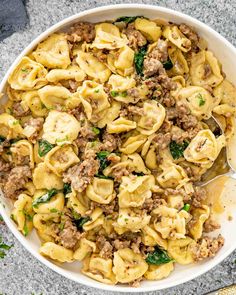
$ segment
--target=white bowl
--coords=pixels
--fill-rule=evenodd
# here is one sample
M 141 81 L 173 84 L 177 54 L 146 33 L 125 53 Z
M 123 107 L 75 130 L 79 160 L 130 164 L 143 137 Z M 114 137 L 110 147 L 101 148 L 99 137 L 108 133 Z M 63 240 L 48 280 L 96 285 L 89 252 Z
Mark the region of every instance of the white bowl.
M 193 279 L 209 270 L 218 264 L 232 252 L 236 247 L 236 237 L 235 233 L 236 223 L 236 210 L 233 210 L 235 190 L 235 182 L 227 183 L 228 192 L 223 195 L 227 197 L 227 202 L 225 202 L 226 210 L 220 217 L 221 227 L 220 231 L 225 238 L 225 245 L 214 258 L 197 264 L 176 267 L 174 272 L 167 278 L 160 281 L 143 281 L 140 287 L 136 288 L 120 285 L 111 286 L 100 283 L 89 278 L 80 273 L 80 263 L 76 262 L 70 264 L 68 263 L 61 265 L 55 264 L 38 254 L 39 240 L 35 232 L 31 234 L 26 238 L 18 231 L 16 226 L 10 218 L 10 214 L 13 204 L 1 195 L 0 212 L 9 228 L 22 245 L 41 262 L 53 270 L 67 278 L 71 279 L 79 283 L 104 290 L 130 292 L 144 292 L 164 289 L 178 285 Z M 41 41 L 54 32 L 60 30 L 64 30 L 75 22 L 80 21 L 96 22 L 115 19 L 115 18 L 126 15 L 130 16 L 141 15 L 151 18 L 159 18 L 178 23 L 185 23 L 193 27 L 202 37 L 208 41 L 209 47 L 220 61 L 223 66 L 223 70 L 226 74 L 229 80 L 236 84 L 236 77 L 235 73 L 236 63 L 236 49 L 224 38 L 208 26 L 189 16 L 176 11 L 161 7 L 148 5 L 136 4 L 124 4 L 120 5 L 114 5 L 96 8 L 79 13 L 60 22 L 48 29 L 28 45 L 11 66 L 0 85 L 0 93 L 4 92 L 9 74 L 15 67 L 21 58 L 28 53 Z M 229 222 L 227 216 L 230 212 L 234 219 Z

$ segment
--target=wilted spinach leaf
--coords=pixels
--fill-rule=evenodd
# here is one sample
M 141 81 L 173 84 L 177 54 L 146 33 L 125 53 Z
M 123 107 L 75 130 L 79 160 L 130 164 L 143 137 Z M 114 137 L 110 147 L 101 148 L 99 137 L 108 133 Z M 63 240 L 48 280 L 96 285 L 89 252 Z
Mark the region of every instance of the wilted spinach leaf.
M 39 156 L 42 157 L 46 155 L 54 146 L 54 145 L 43 139 L 40 139 L 38 142 L 39 146 L 38 151 Z
M 141 17 L 143 16 L 121 16 L 123 17 L 119 17 L 118 20 L 117 18 L 115 22 L 124 22 L 128 24 L 135 21 L 136 19 Z
M 107 156 L 111 153 L 107 151 L 100 151 L 102 152 L 98 152 L 97 155 L 97 159 L 99 160 L 100 164 L 99 173 L 103 174 L 102 173 L 102 172 L 110 163 L 110 162 L 107 158 Z
M 45 194 L 41 196 L 33 201 L 32 206 L 37 208 L 39 204 L 48 202 L 48 200 L 49 202 L 51 198 L 59 192 L 57 190 L 53 188 L 53 189 L 50 190 Z
M 173 259 L 169 257 L 167 252 L 166 251 L 161 249 L 158 247 L 156 247 L 154 252 L 148 253 L 148 255 L 146 259 L 146 262 L 149 264 L 159 265 L 171 262 Z
M 71 188 L 71 184 L 67 183 L 64 183 L 63 188 L 63 193 L 64 195 L 68 194 L 72 192 Z
M 170 151 L 172 155 L 172 156 L 174 159 L 178 159 L 183 156 L 183 153 L 184 151 L 187 147 L 189 143 L 186 141 L 183 142 L 183 144 L 178 144 L 174 141 L 171 141 L 170 146 L 169 144 Z
M 77 228 L 78 229 L 82 229 L 83 225 L 90 220 L 90 217 L 82 217 L 78 219 L 76 219 L 73 221 L 75 224 Z
M 134 62 L 137 74 L 142 75 L 143 75 L 143 65 L 145 56 L 147 52 L 147 47 L 146 45 L 142 47 L 141 47 L 139 51 L 136 54 L 135 52 L 134 58 Z
M 0 137 L 0 144 L 4 142 L 5 141 L 5 137 L 1 136 Z
M 166 70 L 170 70 L 173 66 L 173 64 L 171 60 L 169 58 L 167 61 L 163 62 L 163 66 Z

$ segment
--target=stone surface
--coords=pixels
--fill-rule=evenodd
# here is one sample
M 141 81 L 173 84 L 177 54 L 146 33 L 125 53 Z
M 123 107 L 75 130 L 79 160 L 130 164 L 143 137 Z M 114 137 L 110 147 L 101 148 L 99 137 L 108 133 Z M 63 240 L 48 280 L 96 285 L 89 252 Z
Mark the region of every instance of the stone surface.
M 0 260 L 0 294 L 15 295 L 29 295 L 33 294 L 37 295 L 41 294 L 46 295 L 93 295 L 112 294 L 112 292 L 99 291 L 92 288 L 85 287 L 62 277 L 41 264 L 24 249 L 4 225 L 0 225 L 0 234 L 5 242 L 14 244 L 14 247 L 10 250 L 5 258 Z M 27 0 L 27 10 L 29 15 L 30 21 L 27 27 L 23 30 L 12 35 L 0 43 L 0 79 L 2 79 L 4 74 L 10 65 L 26 45 L 38 35 L 50 26 L 66 17 L 74 14 L 82 10 L 107 4 L 122 3 L 125 1 L 115 0 L 111 1 L 107 0 L 82 0 L 49 0 Z M 204 22 L 214 28 L 236 46 L 236 0 L 217 0 L 213 1 L 203 0 L 168 0 L 164 1 L 148 0 L 140 0 L 132 1 L 126 0 L 125 3 L 139 3 L 154 4 L 171 8 L 188 14 Z M 177 287 L 158 292 L 152 292 L 147 294 L 166 295 L 202 295 L 213 290 L 236 282 L 236 251 L 216 267 L 207 273 L 196 279 Z

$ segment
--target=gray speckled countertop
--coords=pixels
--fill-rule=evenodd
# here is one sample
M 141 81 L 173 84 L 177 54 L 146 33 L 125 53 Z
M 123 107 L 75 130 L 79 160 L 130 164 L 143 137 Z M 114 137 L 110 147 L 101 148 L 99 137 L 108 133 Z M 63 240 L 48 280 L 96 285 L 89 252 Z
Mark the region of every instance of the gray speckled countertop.
M 111 1 L 105 0 L 27 0 L 27 8 L 30 20 L 29 25 L 23 30 L 0 42 L 0 79 L 2 79 L 4 74 L 10 65 L 26 45 L 38 35 L 50 26 L 63 19 L 80 11 L 99 6 L 118 3 L 139 3 L 154 4 L 171 8 L 188 14 L 204 22 L 212 27 L 224 36 L 236 46 L 236 0 L 165 0 L 167 1 L 148 0 L 125 1 L 115 0 Z M 33 294 L 54 295 L 73 295 L 77 294 L 90 295 L 94 294 L 99 295 L 113 294 L 110 292 L 105 292 L 83 286 L 64 278 L 58 274 L 55 273 L 40 263 L 20 245 L 5 225 L 0 225 L 0 236 L 2 236 L 4 241 L 14 245 L 5 258 L 0 260 L 0 294 L 15 295 L 29 295 Z M 158 292 L 152 292 L 149 294 L 166 295 L 202 295 L 217 288 L 234 283 L 236 283 L 236 251 L 219 265 L 207 273 L 196 279 L 177 287 Z

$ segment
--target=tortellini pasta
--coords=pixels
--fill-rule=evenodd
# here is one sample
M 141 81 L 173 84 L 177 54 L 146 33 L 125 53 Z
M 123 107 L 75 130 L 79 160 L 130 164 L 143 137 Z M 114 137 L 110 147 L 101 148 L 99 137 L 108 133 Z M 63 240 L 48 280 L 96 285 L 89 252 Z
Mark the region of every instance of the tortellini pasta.
M 0 136 L 1 136 L 8 139 L 16 138 L 16 137 L 24 135 L 23 134 L 23 129 L 19 121 L 12 116 L 6 113 L 2 113 L 4 114 L 0 114 Z
M 39 90 L 38 93 L 39 96 L 41 101 L 46 107 L 48 109 L 54 109 L 59 106 L 64 106 L 66 101 L 71 95 L 70 91 L 66 88 L 62 86 L 55 86 L 47 85 Z
M 60 177 L 64 171 L 74 164 L 78 163 L 80 161 L 72 147 L 73 146 L 66 145 L 62 145 L 64 146 L 57 146 L 47 153 L 47 154 L 45 158 L 45 162 L 48 168 L 58 176 Z
M 187 38 L 183 34 L 178 28 L 175 24 L 174 26 L 168 26 L 164 29 L 163 34 L 166 39 L 167 39 L 176 46 L 182 51 L 184 52 L 188 52 L 191 48 L 191 41 Z
M 11 146 L 10 150 L 12 157 L 13 161 L 17 164 L 28 163 L 31 168 L 34 168 L 34 162 L 33 147 L 31 143 L 26 140 L 19 140 Z
M 188 177 L 186 173 L 182 167 L 173 163 L 169 163 L 167 164 L 162 166 L 163 172 L 159 175 L 157 176 L 157 180 L 160 185 L 164 188 L 171 188 L 180 187 L 184 185 L 185 183 L 189 181 Z
M 141 209 L 127 208 L 123 208 L 119 210 L 119 215 L 115 224 L 114 222 L 114 227 L 115 231 L 119 234 L 121 234 L 127 231 L 132 230 L 133 232 L 137 232 L 148 224 L 150 220 L 151 216 L 149 216 L 145 213 L 140 210 Z
M 171 70 L 169 70 L 169 74 L 170 73 L 176 77 L 176 75 L 182 75 L 180 76 L 181 78 L 185 74 L 189 73 L 189 67 L 187 62 L 181 50 L 173 45 L 168 49 L 168 53 L 173 66 Z M 183 80 L 185 81 L 184 78 Z
M 203 88 L 198 86 L 189 86 L 185 88 L 182 88 L 178 93 L 178 98 L 188 106 L 192 114 L 197 117 L 201 119 L 208 119 L 212 116 L 212 111 L 215 105 L 213 98 L 209 92 Z
M 36 61 L 41 64 L 48 68 L 58 68 L 65 69 L 69 65 L 71 61 L 70 62 L 69 46 L 66 39 L 66 35 L 62 34 L 59 34 L 55 33 L 50 36 L 44 41 L 40 43 L 37 47 L 37 48 L 32 54 Z
M 54 188 L 57 189 L 62 189 L 63 187 L 63 183 L 62 179 L 49 169 L 45 163 L 39 163 L 37 167 L 35 169 L 33 173 L 33 182 L 37 190 L 38 189 L 47 189 L 49 190 Z
M 161 265 L 150 265 L 147 271 L 144 275 L 147 280 L 160 280 L 164 278 L 169 276 L 170 274 L 174 269 L 174 267 L 173 262 L 171 262 Z
M 153 42 L 157 41 L 160 37 L 162 32 L 160 27 L 154 22 L 146 19 L 144 18 L 137 18 L 134 23 L 135 29 L 139 30 L 149 41 L 153 41 Z
M 158 102 L 151 100 L 153 101 L 144 102 L 144 108 L 143 106 L 144 115 L 138 120 L 137 125 L 137 130 L 142 134 L 146 135 L 150 135 L 156 132 L 161 126 L 165 118 L 165 109 L 162 105 L 157 103 Z
M 10 85 L 13 89 L 20 90 L 29 90 L 38 89 L 45 85 L 47 82 L 45 77 L 47 73 L 47 71 L 43 66 L 43 65 L 39 63 L 34 61 L 27 57 L 23 57 L 22 59 L 15 69 L 10 75 L 8 79 L 8 81 Z
M 148 267 L 148 265 L 145 261 L 140 254 L 138 254 L 134 253 L 131 249 L 127 248 L 123 249 L 121 249 L 114 253 L 114 257 L 113 262 L 114 264 L 113 271 L 117 280 L 122 283 L 127 283 L 135 280 L 141 277 L 147 271 Z
M 37 233 L 40 238 L 42 242 L 55 242 L 57 235 L 56 237 L 55 228 L 55 223 L 56 225 L 59 221 L 59 217 L 58 214 L 54 213 L 49 213 L 51 214 L 35 214 L 33 218 L 33 223 L 34 227 L 37 231 Z
M 167 239 L 167 238 L 172 239 L 180 239 L 185 237 L 186 233 L 186 221 L 189 217 L 189 213 L 184 210 L 179 211 L 179 213 L 177 209 L 167 207 L 163 205 L 153 210 L 153 214 L 158 217 L 154 220 L 154 226 L 155 230 L 161 234 L 162 238 Z
M 104 115 L 104 111 L 105 111 L 110 107 L 110 103 L 109 103 L 107 94 L 105 92 L 102 85 L 97 83 L 93 81 L 84 81 L 82 87 L 78 89 L 78 93 L 80 98 L 80 100 L 84 108 L 87 118 L 92 121 L 97 121 L 103 117 Z
M 51 214 L 49 213 L 53 210 L 57 212 L 61 212 L 63 210 L 65 201 L 63 193 L 59 192 L 56 195 L 52 196 L 52 197 L 48 202 L 44 203 L 40 203 L 33 207 L 33 209 L 36 213 L 45 214 Z M 47 193 L 47 191 L 45 190 L 36 190 L 35 194 L 34 192 L 33 200 L 36 201 L 41 197 Z
M 110 133 L 117 133 L 126 132 L 136 128 L 136 122 L 126 119 L 122 117 L 119 118 L 107 124 L 107 131 Z
M 52 242 L 46 242 L 41 246 L 39 250 L 40 254 L 49 258 L 56 261 L 61 262 L 72 262 L 73 260 L 73 251 L 65 248 L 64 247 L 59 245 Z
M 11 215 L 12 219 L 16 222 L 19 230 L 26 236 L 27 236 L 29 232 L 33 229 L 33 221 L 32 223 L 34 212 L 33 213 L 32 202 L 32 198 L 26 194 L 20 194 L 18 199 L 14 204 L 14 208 Z
M 139 134 L 138 135 L 132 136 L 127 139 L 122 145 L 119 150 L 125 154 L 131 154 L 135 152 L 145 143 L 146 139 L 145 135 Z
M 90 221 L 87 222 L 83 225 L 83 229 L 86 231 L 88 231 L 97 227 L 103 224 L 104 220 L 103 212 L 101 208 L 96 208 L 92 213 L 90 216 Z
M 113 72 L 125 77 L 131 75 L 134 71 L 133 63 L 134 59 L 134 52 L 131 48 L 127 46 L 124 46 L 117 51 L 118 52 L 112 51 L 110 52 L 107 57 L 107 64 L 110 70 Z
M 200 86 L 204 87 L 205 86 L 209 85 L 211 87 L 215 87 L 220 84 L 223 80 L 223 75 L 222 77 L 220 66 L 218 61 L 211 51 L 201 51 L 198 53 L 192 58 L 191 63 L 190 70 L 190 74 L 193 85 Z
M 161 234 L 156 231 L 153 225 L 148 225 L 142 228 L 142 243 L 147 246 L 159 246 L 164 249 L 167 249 L 167 241 L 161 237 Z
M 115 25 L 107 23 L 102 23 L 95 26 L 96 34 L 96 35 L 95 39 L 91 46 L 101 49 L 113 49 L 120 48 L 127 44 L 128 42 L 127 38 L 125 36 L 121 36 L 119 30 Z
M 22 103 L 23 108 L 30 109 L 33 115 L 35 116 L 44 117 L 48 114 L 48 110 L 41 100 L 41 99 L 37 90 L 32 90 L 34 91 L 28 91 L 23 94 L 22 95 L 22 100 L 21 105 Z
M 108 284 L 114 284 L 118 281 L 117 280 L 112 270 L 112 260 L 110 259 L 106 259 L 102 258 L 95 254 L 94 254 L 90 257 L 85 259 L 83 269 L 82 267 L 82 272 L 86 274 L 88 276 L 98 281 Z
M 216 98 L 220 100 L 220 103 L 224 104 L 228 104 L 231 106 L 235 107 L 236 99 L 236 87 L 229 82 L 230 81 L 224 80 L 218 86 L 214 88 L 213 93 Z
M 102 83 L 107 81 L 109 78 L 111 74 L 111 71 L 102 63 L 94 56 L 90 53 L 89 53 L 81 51 L 79 52 L 78 53 L 77 58 L 76 60 L 79 66 L 88 76 L 93 78 L 98 81 L 102 82 Z
M 65 69 L 53 69 L 46 75 L 46 79 L 50 82 L 54 83 L 58 82 L 62 80 L 66 80 L 73 79 L 78 82 L 79 82 L 84 80 L 86 76 L 84 72 L 77 66 L 74 65 L 69 67 Z
M 194 261 L 192 249 L 195 245 L 196 244 L 195 241 L 188 237 L 187 237 L 183 239 L 171 240 L 168 241 L 168 246 L 167 251 L 176 262 L 183 265 L 193 263 Z
M 192 213 L 193 217 L 193 223 L 190 228 L 189 230 L 192 237 L 196 240 L 200 239 L 202 235 L 204 223 L 209 218 L 210 212 L 210 208 L 206 205 L 204 205 L 200 208 L 198 208 L 194 209 Z
M 88 198 L 98 203 L 103 204 L 109 204 L 114 198 L 115 197 L 114 186 L 113 180 L 107 179 L 102 179 L 95 177 L 93 180 L 92 184 L 88 185 L 87 189 L 86 190 L 86 194 Z
M 155 185 L 155 181 L 154 176 L 150 175 L 151 176 L 141 176 L 134 178 L 133 179 L 125 176 L 122 177 L 122 181 L 119 189 L 119 193 L 118 197 L 119 201 L 119 208 L 138 207 L 140 206 L 144 203 L 145 199 L 150 198 L 152 194 L 151 190 L 154 185 Z
M 67 199 L 68 199 L 67 206 L 68 208 L 72 208 L 72 210 L 80 215 L 85 215 L 85 214 L 89 209 L 89 200 L 85 194 L 80 194 L 76 195 L 75 191 L 73 189 L 72 192 L 66 195 Z
M 79 121 L 73 116 L 65 112 L 60 112 L 55 110 L 51 110 L 53 111 L 50 111 L 48 117 L 47 117 L 43 126 L 43 138 L 47 140 L 49 142 L 53 144 L 61 145 L 65 144 L 69 144 L 73 142 L 76 139 L 81 127 Z
M 217 138 L 214 135 L 211 130 L 207 129 L 205 130 L 199 131 L 198 133 L 190 143 L 184 152 L 184 156 L 187 161 L 204 166 L 208 167 L 209 168 L 217 157 L 220 151 L 225 145 L 225 137 L 226 136 L 222 135 Z
M 96 243 L 89 240 L 85 238 L 82 238 L 79 242 L 79 246 L 75 251 L 73 257 L 76 260 L 82 261 L 84 259 L 93 252 L 97 251 L 96 250 Z

